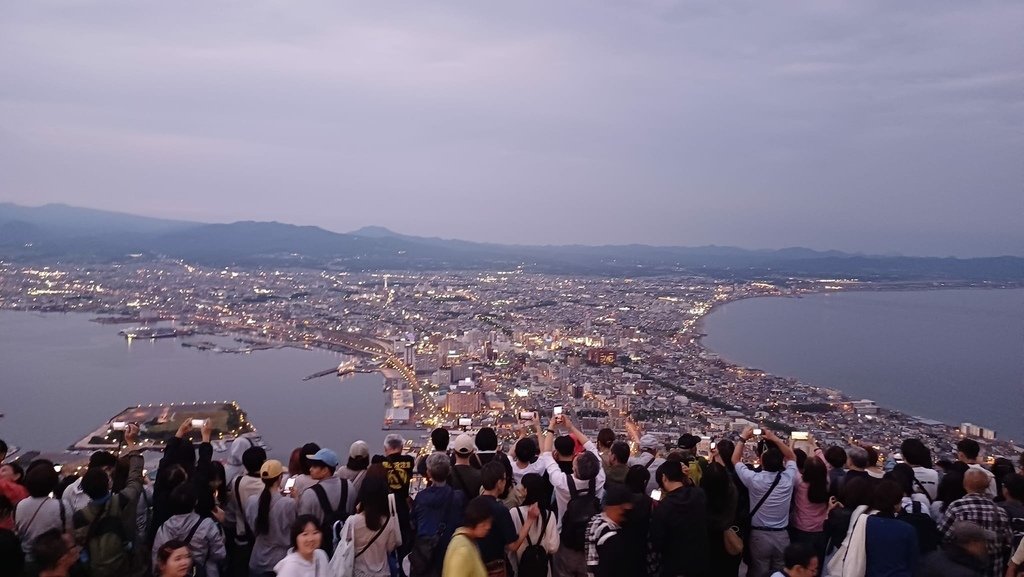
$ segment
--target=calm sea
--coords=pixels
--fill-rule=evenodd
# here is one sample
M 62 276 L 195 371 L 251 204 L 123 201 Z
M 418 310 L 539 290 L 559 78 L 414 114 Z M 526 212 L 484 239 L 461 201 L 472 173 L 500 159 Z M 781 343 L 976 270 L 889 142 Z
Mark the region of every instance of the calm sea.
M 346 378 L 326 377 L 303 382 L 302 377 L 337 365 L 344 357 L 325 351 L 288 348 L 240 354 L 215 353 L 182 347 L 178 338 L 128 342 L 116 333 L 128 325 L 103 325 L 89 321 L 92 315 L 0 311 L 0 414 L 0 438 L 25 449 L 62 450 L 129 405 L 150 403 L 235 400 L 246 411 L 275 456 L 286 459 L 293 448 L 311 440 L 334 449 L 344 458 L 351 442 L 363 438 L 375 449 L 380 446 L 385 434 L 381 429 L 384 407 L 383 378 L 376 374 L 358 374 Z M 227 338 L 220 339 L 226 345 L 240 346 Z
M 705 318 L 706 346 L 731 362 L 839 390 L 851 396 L 868 399 L 911 414 L 958 424 L 965 421 L 995 429 L 1000 439 L 1024 440 L 1024 290 L 985 290 L 979 289 L 908 292 L 851 292 L 809 295 L 802 298 L 754 298 L 727 304 Z

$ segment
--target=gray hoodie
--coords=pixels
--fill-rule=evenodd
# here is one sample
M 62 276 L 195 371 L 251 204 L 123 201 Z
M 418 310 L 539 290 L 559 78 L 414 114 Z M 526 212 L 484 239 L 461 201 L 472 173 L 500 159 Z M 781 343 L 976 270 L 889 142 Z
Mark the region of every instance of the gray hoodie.
M 157 566 L 156 559 L 157 551 L 163 543 L 173 539 L 186 540 L 189 533 L 196 523 L 201 523 L 189 543 L 189 549 L 195 564 L 204 563 L 208 577 L 219 577 L 217 563 L 226 558 L 226 551 L 223 534 L 217 522 L 211 518 L 201 518 L 198 514 L 194 513 L 173 515 L 156 532 L 152 550 L 152 560 L 154 571 Z
M 296 504 L 293 498 L 282 496 L 278 491 L 272 491 L 271 498 L 268 533 L 256 536 L 249 564 L 250 572 L 255 575 L 273 571 L 275 566 L 288 554 L 291 537 L 291 528 L 296 518 Z M 245 507 L 245 513 L 251 527 L 256 531 L 256 521 L 258 514 L 260 495 L 249 497 Z

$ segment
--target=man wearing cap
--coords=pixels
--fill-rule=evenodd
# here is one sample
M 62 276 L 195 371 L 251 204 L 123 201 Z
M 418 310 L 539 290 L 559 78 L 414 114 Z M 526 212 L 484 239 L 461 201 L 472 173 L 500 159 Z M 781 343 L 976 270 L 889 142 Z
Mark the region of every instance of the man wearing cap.
M 967 491 L 967 495 L 949 504 L 939 528 L 945 542 L 950 542 L 954 538 L 952 527 L 958 521 L 971 521 L 990 532 L 991 538 L 987 540 L 987 556 L 988 562 L 983 573 L 987 577 L 1003 577 L 1007 564 L 1012 535 L 1008 517 L 1005 511 L 993 502 L 987 495 L 989 487 L 989 474 L 985 471 L 971 468 L 964 474 L 963 487 Z
M 658 467 L 665 462 L 664 458 L 658 456 L 659 447 L 662 446 L 654 435 L 648 433 L 641 436 L 638 442 L 641 453 L 629 460 L 629 466 L 641 465 L 648 469 L 650 476 L 646 491 L 648 494 L 653 490 L 658 488 L 656 474 Z
M 609 484 L 606 491 L 603 511 L 598 515 L 594 516 L 587 528 L 586 535 L 586 560 L 588 577 L 616 577 L 638 573 L 635 567 L 627 567 L 626 543 L 619 532 L 633 504 L 632 495 L 623 484 Z
M 318 482 L 302 493 L 299 498 L 298 515 L 313 515 L 321 524 L 325 549 L 330 549 L 333 537 L 330 533 L 327 521 L 342 521 L 355 510 L 356 493 L 352 490 L 350 482 L 337 477 L 335 473 L 339 465 L 338 455 L 331 449 L 323 448 L 316 453 L 308 456 L 310 467 L 310 476 Z
M 462 432 L 456 439 L 452 447 L 455 459 L 455 464 L 452 468 L 449 484 L 454 488 L 462 491 L 466 497 L 466 502 L 480 494 L 481 480 L 481 471 L 471 465 L 471 459 L 475 451 L 475 443 L 471 435 Z
M 987 541 L 992 537 L 990 533 L 975 523 L 967 521 L 957 521 L 951 526 L 949 540 L 938 550 L 928 554 L 922 562 L 917 574 L 922 577 L 981 577 L 986 569 Z
M 704 457 L 697 455 L 697 445 L 702 441 L 700 437 L 689 433 L 685 433 L 678 438 L 678 450 L 673 453 L 678 453 L 685 467 L 688 468 L 688 475 L 690 479 L 695 485 L 699 485 L 703 472 L 707 468 L 708 462 Z

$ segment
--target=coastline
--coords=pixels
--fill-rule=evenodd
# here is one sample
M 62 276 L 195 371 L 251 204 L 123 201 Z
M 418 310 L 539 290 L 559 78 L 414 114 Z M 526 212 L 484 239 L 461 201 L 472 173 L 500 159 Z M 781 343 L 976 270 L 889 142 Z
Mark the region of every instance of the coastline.
M 705 331 L 705 320 L 715 312 L 732 303 L 759 298 L 799 298 L 810 296 L 857 292 L 930 292 L 964 290 L 1024 290 L 1024 284 L 1010 283 L 999 286 L 992 286 L 988 283 L 982 286 L 972 283 L 926 287 L 918 286 L 897 286 L 875 283 L 865 283 L 840 289 L 833 288 L 827 289 L 822 287 L 814 290 L 804 290 L 794 289 L 794 292 L 785 293 L 780 291 L 775 294 L 745 294 L 723 300 L 715 303 L 695 321 L 690 330 L 691 342 L 697 347 L 701 354 L 718 360 L 731 369 L 757 371 L 767 376 L 791 380 L 814 391 L 836 395 L 839 403 L 851 403 L 859 400 L 840 388 L 817 382 L 808 382 L 792 375 L 773 372 L 760 368 L 743 364 L 716 351 L 703 341 L 708 335 Z M 878 408 L 892 415 L 916 421 L 925 421 L 940 422 L 953 431 L 959 432 L 959 425 L 924 415 L 913 415 L 903 410 L 887 403 L 879 404 Z M 1001 444 L 1012 444 L 1019 449 L 1020 440 L 998 439 L 994 442 Z

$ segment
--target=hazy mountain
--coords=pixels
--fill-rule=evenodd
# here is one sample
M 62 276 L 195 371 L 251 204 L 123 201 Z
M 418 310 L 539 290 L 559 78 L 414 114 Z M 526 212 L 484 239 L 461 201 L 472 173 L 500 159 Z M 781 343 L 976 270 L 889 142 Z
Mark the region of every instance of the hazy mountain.
M 216 266 L 309 266 L 356 270 L 411 269 L 441 270 L 513 268 L 521 266 L 530 271 L 556 273 L 637 275 L 699 273 L 722 278 L 842 277 L 869 280 L 929 280 L 1024 281 L 1024 257 L 1006 257 L 966 259 L 860 255 L 795 247 L 778 250 L 753 250 L 724 246 L 680 247 L 632 244 L 597 246 L 574 245 L 554 246 L 506 245 L 404 235 L 379 226 L 368 226 L 347 234 L 328 231 L 318 227 L 252 221 L 218 224 L 166 220 L 60 205 L 25 207 L 6 203 L 0 204 L 0 258 L 16 261 L 49 261 L 109 262 L 133 258 L 175 258 Z

